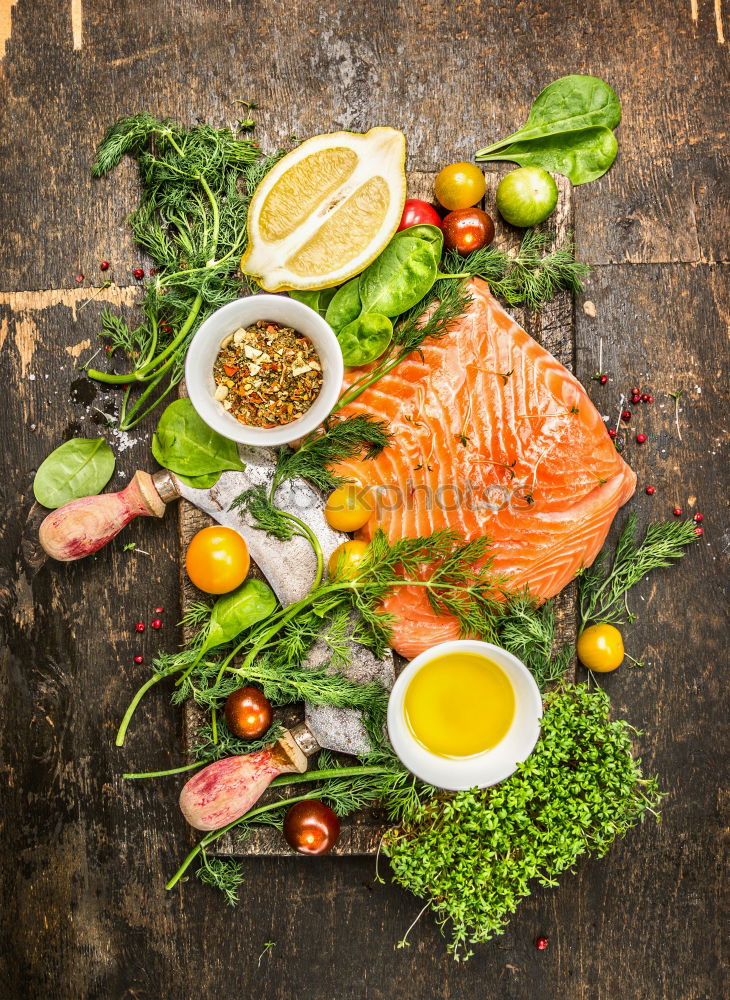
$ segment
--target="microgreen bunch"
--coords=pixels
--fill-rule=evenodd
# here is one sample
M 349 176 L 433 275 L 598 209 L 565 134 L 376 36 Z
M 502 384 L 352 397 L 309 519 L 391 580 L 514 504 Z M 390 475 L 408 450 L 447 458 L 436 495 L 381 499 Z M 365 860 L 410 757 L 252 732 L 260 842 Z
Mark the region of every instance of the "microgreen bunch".
M 604 692 L 573 684 L 546 697 L 541 736 L 534 751 L 509 779 L 494 788 L 458 792 L 452 797 L 436 797 L 419 805 L 413 817 L 387 832 L 383 844 L 396 882 L 425 901 L 443 930 L 451 936 L 450 948 L 456 957 L 467 958 L 471 953 L 470 946 L 502 933 L 510 916 L 535 883 L 548 887 L 585 852 L 601 858 L 616 839 L 658 806 L 660 799 L 656 779 L 644 780 L 639 762 L 632 757 L 631 727 L 623 721 L 609 721 L 609 698 Z

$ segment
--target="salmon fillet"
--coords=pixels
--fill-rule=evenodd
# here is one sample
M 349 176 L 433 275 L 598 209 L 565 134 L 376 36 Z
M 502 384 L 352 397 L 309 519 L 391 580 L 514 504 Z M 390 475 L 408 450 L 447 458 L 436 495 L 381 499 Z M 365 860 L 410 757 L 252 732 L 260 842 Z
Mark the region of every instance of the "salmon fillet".
M 522 329 L 495 300 L 485 282 L 477 278 L 470 281 L 471 304 L 445 337 L 424 343 L 421 353 L 414 353 L 342 411 L 345 416 L 368 412 L 388 421 L 394 441 L 376 460 L 343 462 L 336 471 L 377 489 L 374 516 L 357 535 L 367 541 L 380 526 L 391 541 L 404 537 L 426 536 L 440 529 L 456 529 L 467 539 L 485 535 L 491 538 L 495 572 L 504 575 L 511 590 L 527 589 L 544 600 L 556 594 L 598 555 L 617 510 L 634 492 L 636 476 L 615 449 L 601 418 L 577 379 Z M 385 601 L 385 609 L 396 617 L 392 647 L 409 659 L 436 643 L 458 637 L 457 621 L 433 613 L 421 589 L 402 587 Z M 361 375 L 361 371 L 346 375 L 346 388 Z

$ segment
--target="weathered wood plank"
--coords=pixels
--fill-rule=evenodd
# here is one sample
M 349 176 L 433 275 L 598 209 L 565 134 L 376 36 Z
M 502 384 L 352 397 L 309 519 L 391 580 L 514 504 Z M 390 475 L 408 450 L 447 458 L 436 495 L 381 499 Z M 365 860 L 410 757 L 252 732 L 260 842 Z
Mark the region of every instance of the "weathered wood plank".
M 138 261 L 123 220 L 136 199 L 133 171 L 125 164 L 112 180 L 92 184 L 87 173 L 95 144 L 110 119 L 140 107 L 190 120 L 233 121 L 233 96 L 260 100 L 263 145 L 332 128 L 395 124 L 408 132 L 410 164 L 435 169 L 514 129 L 543 85 L 565 72 L 593 72 L 611 81 L 624 102 L 620 157 L 607 177 L 574 192 L 582 256 L 590 262 L 644 262 L 598 269 L 587 294 L 597 303 L 596 321 L 578 312 L 578 372 L 584 381 L 595 370 L 598 330 L 606 334 L 606 369 L 630 386 L 635 378 L 684 386 L 681 450 L 659 406 L 641 413 L 651 433 L 648 447 L 626 453 L 644 477 L 657 478 L 654 506 L 641 492 L 634 502 L 642 516 L 694 498 L 705 514 L 703 542 L 679 568 L 655 578 L 636 605 L 645 611 L 626 636 L 630 652 L 648 652 L 645 671 L 621 671 L 605 681 L 621 713 L 646 730 L 639 747 L 668 792 L 662 825 L 635 830 L 601 862 L 583 863 L 554 890 L 537 892 L 521 905 L 507 932 L 465 965 L 454 965 L 429 919 L 419 921 L 407 950 L 394 948 L 422 904 L 392 886 L 374 884 L 372 858 L 250 858 L 242 906 L 232 912 L 194 879 L 170 895 L 161 888 L 185 852 L 186 827 L 174 806 L 176 779 L 124 785 L 119 773 L 180 764 L 179 714 L 159 689 L 142 705 L 124 751 L 113 749 L 114 731 L 125 702 L 147 671 L 130 662 L 139 645 L 129 626 L 159 603 L 165 606 L 163 633 L 144 633 L 145 654 L 173 641 L 180 558 L 172 521 L 131 525 L 127 535 L 154 557 L 123 555 L 120 544 L 78 567 L 39 566 L 33 543 L 32 470 L 62 435 L 91 427 L 83 404 L 71 403 L 67 349 L 94 337 L 96 306 L 87 306 L 74 326 L 71 306 L 59 300 L 37 315 L 11 301 L 0 316 L 5 397 L 0 418 L 6 461 L 0 578 L 6 648 L 0 673 L 3 905 L 0 996 L 68 1000 L 204 997 L 262 992 L 269 998 L 459 1000 L 483 995 L 535 1000 L 712 1000 L 723 995 L 718 871 L 724 802 L 718 788 L 717 734 L 727 715 L 722 682 L 727 628 L 717 615 L 725 595 L 727 464 L 719 447 L 726 382 L 727 269 L 646 263 L 728 260 L 727 145 L 724 126 L 727 80 L 727 4 L 607 0 L 589 10 L 580 3 L 420 4 L 248 3 L 136 0 L 121 5 L 19 0 L 2 22 L 0 166 L 4 248 L 0 287 L 7 292 L 74 288 L 78 270 L 98 283 L 98 262 L 107 257 L 121 286 Z M 143 446 L 119 456 L 126 475 L 147 456 Z M 543 931 L 551 938 L 548 952 L 537 953 L 532 938 Z M 614 395 L 595 387 L 594 399 L 615 406 Z M 71 8 L 82 23 L 76 50 Z M 265 941 L 277 945 L 259 960 Z

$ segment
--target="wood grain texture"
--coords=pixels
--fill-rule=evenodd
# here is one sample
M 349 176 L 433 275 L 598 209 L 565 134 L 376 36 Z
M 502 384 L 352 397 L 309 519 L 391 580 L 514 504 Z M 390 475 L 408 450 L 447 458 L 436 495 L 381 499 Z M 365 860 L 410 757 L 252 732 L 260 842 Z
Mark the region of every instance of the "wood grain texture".
M 728 823 L 720 730 L 726 719 L 727 621 L 722 618 L 730 541 L 727 514 L 727 372 L 728 260 L 727 43 L 719 41 L 715 1 L 562 2 L 374 3 L 153 0 L 81 5 L 81 47 L 75 49 L 70 2 L 16 0 L 0 65 L 0 178 L 3 192 L 0 327 L 5 394 L 0 415 L 5 462 L 0 590 L 5 638 L 0 683 L 3 908 L 0 995 L 9 1000 L 174 1000 L 238 995 L 311 1000 L 470 1000 L 487 996 L 525 1000 L 718 1000 L 722 995 L 721 837 Z M 76 273 L 98 286 L 100 260 L 110 259 L 115 282 L 127 287 L 138 260 L 123 220 L 135 201 L 135 173 L 126 163 L 111 179 L 92 184 L 87 171 L 99 135 L 114 116 L 143 107 L 190 122 L 198 116 L 217 124 L 234 120 L 233 96 L 259 100 L 265 147 L 330 128 L 393 124 L 407 130 L 410 165 L 430 170 L 463 157 L 521 123 L 536 92 L 560 74 L 583 71 L 603 76 L 615 86 L 624 104 L 619 157 L 608 176 L 573 193 L 582 257 L 598 264 L 585 296 L 596 303 L 595 320 L 576 307 L 577 371 L 584 382 L 594 372 L 601 333 L 609 388 L 590 387 L 600 409 L 614 413 L 618 387 L 647 383 L 658 402 L 637 415 L 650 439 L 625 454 L 657 494 L 639 493 L 632 505 L 642 516 L 667 516 L 675 502 L 705 514 L 703 539 L 676 570 L 655 576 L 631 602 L 642 615 L 627 633 L 628 650 L 648 659 L 644 670 L 622 670 L 605 681 L 620 714 L 645 731 L 638 744 L 647 768 L 660 772 L 666 795 L 661 826 L 646 822 L 599 862 L 582 862 L 552 890 L 538 890 L 521 905 L 508 930 L 465 965 L 454 965 L 427 916 L 412 931 L 410 949 L 395 947 L 422 904 L 390 884 L 376 884 L 372 858 L 248 858 L 244 904 L 233 912 L 194 879 L 167 895 L 162 887 L 192 842 L 174 803 L 177 779 L 126 785 L 121 771 L 173 767 L 182 759 L 180 716 L 161 689 L 142 704 L 123 751 L 113 748 L 114 732 L 130 694 L 147 674 L 131 658 L 177 642 L 179 549 L 174 520 L 135 522 L 125 531 L 150 557 L 122 552 L 123 538 L 82 565 L 42 564 L 34 540 L 39 518 L 30 489 L 34 468 L 63 437 L 105 429 L 94 406 L 111 413 L 112 394 L 91 397 L 73 367 L 96 349 L 99 303 L 73 313 Z M 143 432 L 120 457 L 112 489 L 122 487 L 135 467 L 150 467 Z M 164 630 L 137 637 L 132 624 L 163 604 Z M 684 387 L 680 444 L 663 394 Z M 551 947 L 539 954 L 532 943 L 537 933 L 547 933 Z M 16 295 L 41 290 L 44 308 Z

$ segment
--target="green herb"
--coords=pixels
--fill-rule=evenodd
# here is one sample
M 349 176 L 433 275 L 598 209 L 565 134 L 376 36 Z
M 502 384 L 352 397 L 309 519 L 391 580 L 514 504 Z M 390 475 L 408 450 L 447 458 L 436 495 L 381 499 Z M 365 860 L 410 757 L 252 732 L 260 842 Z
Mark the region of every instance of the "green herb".
M 582 570 L 578 577 L 581 631 L 592 622 L 622 624 L 626 618 L 630 621 L 634 618 L 626 609 L 623 596 L 652 570 L 669 566 L 684 555 L 684 548 L 697 540 L 694 523 L 690 520 L 657 522 L 649 525 L 641 542 L 636 541 L 636 515 L 631 513 L 619 538 L 609 569 L 607 565 L 605 554 L 601 554 L 590 568 Z
M 605 693 L 580 684 L 546 696 L 541 736 L 531 756 L 519 766 L 514 775 L 494 788 L 459 792 L 452 797 L 436 797 L 419 806 L 414 817 L 387 833 L 382 844 L 397 883 L 425 901 L 443 930 L 451 935 L 450 949 L 456 957 L 467 958 L 471 954 L 470 945 L 483 942 L 502 932 L 521 899 L 530 894 L 533 883 L 554 887 L 558 875 L 570 868 L 585 852 L 601 858 L 615 840 L 656 808 L 660 800 L 656 779 L 645 780 L 631 753 L 631 728 L 623 721 L 609 721 L 609 699 Z
M 384 250 L 365 270 L 359 277 L 358 288 L 362 313 L 376 313 L 391 317 L 402 315 L 417 304 L 429 292 L 437 278 L 443 245 L 443 233 L 436 226 L 420 225 L 403 230 L 394 236 Z
M 240 864 L 234 858 L 209 858 L 204 849 L 201 853 L 202 863 L 196 874 L 202 883 L 215 886 L 223 893 L 228 905 L 235 906 L 238 902 L 238 889 L 245 880 Z
M 36 500 L 45 507 L 56 509 L 73 500 L 96 495 L 106 486 L 114 471 L 115 459 L 113 452 L 104 438 L 76 438 L 65 442 L 48 455 L 36 472 L 33 483 L 33 489 Z
M 548 684 L 560 680 L 572 657 L 574 651 L 569 647 L 555 651 L 555 628 L 556 624 L 554 603 L 550 600 L 540 604 L 527 594 L 509 594 L 497 624 L 499 643 L 524 663 L 532 673 L 540 689 L 544 690 Z
M 528 165 L 537 165 L 565 175 L 577 186 L 602 176 L 611 167 L 617 152 L 617 141 L 612 131 L 621 121 L 621 105 L 613 89 L 599 78 L 580 75 L 571 75 L 556 80 L 541 92 L 532 107 L 526 123 L 521 129 L 502 140 L 477 152 L 474 157 L 479 161 L 502 160 Z
M 209 476 L 216 475 L 225 470 L 243 471 L 245 467 L 239 456 L 236 444 L 210 428 L 199 416 L 188 398 L 181 398 L 169 404 L 162 415 L 152 439 L 152 453 L 160 465 L 178 474 L 188 477 L 191 486 L 209 485 Z
M 122 351 L 134 365 L 131 372 L 119 375 L 93 370 L 86 372 L 92 378 L 109 384 L 131 384 L 123 399 L 118 425 L 125 430 L 137 425 L 182 379 L 185 350 L 199 325 L 216 309 L 241 295 L 243 284 L 236 268 L 247 243 L 246 223 L 248 204 L 253 190 L 278 157 L 260 158 L 258 146 L 247 138 L 239 139 L 228 128 L 216 129 L 202 123 L 186 129 L 171 120 L 159 120 L 145 112 L 120 118 L 110 127 L 99 146 L 92 173 L 100 178 L 115 168 L 125 154 L 137 161 L 141 183 L 141 202 L 129 219 L 135 241 L 153 260 L 157 272 L 147 284 L 141 308 L 145 318 L 135 329 L 109 310 L 102 315 L 102 336 L 110 340 L 111 352 Z M 133 402 L 131 393 L 136 386 L 143 390 Z
M 362 310 L 359 291 L 359 277 L 355 277 L 347 282 L 338 289 L 329 303 L 325 313 L 325 318 L 336 334 L 359 316 Z
M 444 266 L 450 268 L 460 266 L 471 275 L 479 277 L 488 282 L 493 293 L 512 307 L 527 306 L 535 309 L 552 300 L 557 292 L 566 290 L 575 295 L 583 290 L 582 280 L 590 271 L 590 267 L 575 260 L 575 247 L 570 239 L 560 247 L 551 249 L 555 239 L 555 234 L 533 230 L 525 231 L 519 250 L 514 255 L 495 247 L 482 248 L 462 259 L 454 251 L 445 255 Z
M 329 288 L 314 290 L 292 290 L 288 293 L 290 297 L 307 305 L 324 317 L 331 301 L 337 290 L 336 286 Z
M 265 941 L 263 949 L 258 958 L 257 967 L 260 967 L 261 961 L 265 954 L 269 954 L 272 948 L 276 945 L 277 941 Z
M 297 477 L 305 478 L 321 491 L 332 490 L 345 482 L 344 478 L 330 471 L 330 466 L 349 459 L 362 456 L 367 460 L 376 458 L 387 445 L 390 439 L 384 422 L 363 414 L 345 420 L 334 418 L 329 421 L 326 430 L 309 435 L 297 450 L 286 446 L 279 449 L 272 483 L 268 489 L 262 485 L 247 490 L 234 499 L 230 509 L 245 508 L 257 528 L 282 541 L 287 541 L 294 537 L 303 537 L 310 543 L 317 560 L 314 588 L 321 582 L 324 568 L 324 561 L 320 542 L 310 527 L 296 515 L 278 508 L 275 503 L 276 492 L 283 483 Z
M 393 330 L 392 322 L 387 316 L 376 313 L 364 313 L 339 331 L 337 336 L 342 352 L 345 365 L 351 367 L 360 367 L 371 363 L 384 353 L 392 340 Z
M 207 626 L 202 632 L 198 647 L 197 657 L 178 681 L 178 686 L 182 681 L 211 649 L 231 642 L 244 631 L 271 615 L 277 606 L 277 600 L 271 588 L 261 580 L 252 578 L 247 580 L 236 590 L 217 599 L 210 613 Z
M 670 392 L 669 395 L 674 401 L 674 416 L 675 424 L 679 441 L 682 442 L 682 438 L 679 420 L 679 401 L 683 394 L 683 390 L 678 390 L 675 392 Z

